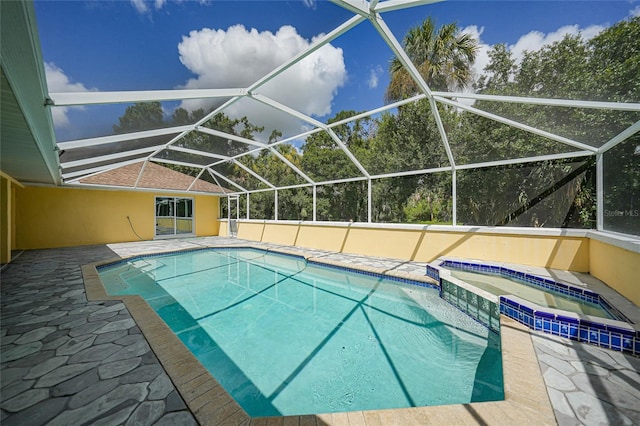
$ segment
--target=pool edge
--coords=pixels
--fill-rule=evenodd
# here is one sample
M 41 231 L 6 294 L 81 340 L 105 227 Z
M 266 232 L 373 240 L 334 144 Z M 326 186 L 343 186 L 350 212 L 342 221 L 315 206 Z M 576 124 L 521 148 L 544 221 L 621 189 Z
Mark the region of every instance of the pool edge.
M 555 418 L 546 389 L 528 328 L 501 314 L 500 319 L 505 400 L 501 401 L 438 406 L 346 412 L 299 416 L 282 416 L 282 423 L 343 425 L 356 424 L 376 425 L 393 424 L 501 424 L 509 423 L 534 424 L 556 424 Z M 82 266 L 82 273 L 88 301 L 107 300 L 122 300 L 181 396 L 200 424 L 204 425 L 225 424 L 266 424 L 278 419 L 273 417 L 251 418 L 210 374 L 141 296 L 108 296 L 97 271 L 99 266 L 136 257 L 135 255 L 124 258 L 111 259 Z M 356 267 L 356 265 L 303 256 L 298 253 L 269 249 L 274 252 L 295 255 L 306 259 L 337 266 L 422 281 L 420 276 L 376 268 Z M 239 247 L 265 249 L 254 245 L 243 245 Z

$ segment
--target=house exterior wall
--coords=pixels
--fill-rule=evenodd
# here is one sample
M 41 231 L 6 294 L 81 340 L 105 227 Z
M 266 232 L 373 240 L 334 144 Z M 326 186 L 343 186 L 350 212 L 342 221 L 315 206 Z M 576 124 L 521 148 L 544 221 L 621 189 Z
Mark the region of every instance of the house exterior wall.
M 11 254 L 12 218 L 12 191 L 11 182 L 6 178 L 0 175 L 0 264 L 7 264 L 11 259 Z
M 113 243 L 139 240 L 129 223 L 128 216 L 136 233 L 144 240 L 154 239 L 155 229 L 155 195 L 194 197 L 194 233 L 198 236 L 218 235 L 218 198 L 213 196 L 163 193 L 66 188 L 34 187 L 27 187 L 16 191 L 16 245 L 18 249 L 32 249 Z

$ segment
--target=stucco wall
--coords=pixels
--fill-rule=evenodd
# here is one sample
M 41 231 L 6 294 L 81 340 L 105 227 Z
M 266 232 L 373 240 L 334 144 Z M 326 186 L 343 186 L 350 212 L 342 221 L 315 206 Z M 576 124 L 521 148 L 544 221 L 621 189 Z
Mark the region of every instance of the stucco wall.
M 3 176 L 0 176 L 0 264 L 10 263 L 11 257 L 11 251 L 12 225 L 11 221 L 12 217 L 12 203 L 13 205 L 11 182 Z
M 468 232 L 441 231 L 418 228 L 406 229 L 391 226 L 387 227 L 379 226 L 371 227 L 361 224 L 348 226 L 344 225 L 316 225 L 301 223 L 290 223 L 256 222 L 239 222 L 238 237 L 252 240 L 335 251 L 428 262 L 442 256 L 449 256 L 516 263 L 583 272 L 589 272 L 589 239 L 583 236 L 551 235 L 534 235 L 523 233 L 514 233 Z
M 339 224 L 292 222 L 278 223 L 267 221 L 251 221 L 238 223 L 238 237 L 244 239 L 350 253 L 429 262 L 441 256 L 446 256 L 530 265 L 556 269 L 590 273 L 635 303 L 640 306 L 640 250 L 627 249 L 593 238 L 597 232 L 587 231 L 518 229 L 511 232 L 504 228 L 495 231 L 488 228 L 475 228 L 456 230 L 442 230 L 412 226 L 352 224 Z M 220 229 L 226 229 L 227 223 L 223 222 Z
M 593 239 L 590 242 L 590 274 L 606 283 L 640 307 L 640 253 L 635 252 Z
M 149 240 L 154 238 L 155 224 L 155 195 L 171 195 L 173 194 L 145 192 L 99 190 L 92 189 L 28 187 L 16 190 L 16 245 L 18 249 L 29 249 L 59 247 L 133 241 L 139 240 L 132 230 L 127 217 L 130 218 L 134 229 L 142 239 Z M 219 226 L 218 215 L 218 197 L 194 195 L 195 210 L 194 223 L 196 235 L 201 236 L 217 235 Z M 175 196 L 186 196 L 180 193 Z

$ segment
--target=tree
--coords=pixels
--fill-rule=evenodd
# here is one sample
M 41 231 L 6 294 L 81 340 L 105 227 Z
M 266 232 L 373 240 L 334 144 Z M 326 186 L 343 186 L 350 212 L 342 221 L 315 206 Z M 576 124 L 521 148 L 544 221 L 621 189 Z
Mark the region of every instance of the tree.
M 488 65 L 483 69 L 484 73 L 480 76 L 474 86 L 476 91 L 486 93 L 497 93 L 506 94 L 511 85 L 510 83 L 514 75 L 516 67 L 516 62 L 506 44 L 495 44 L 488 53 L 490 61 Z
M 429 17 L 420 25 L 409 30 L 403 41 L 403 48 L 425 81 L 431 88 L 436 90 L 457 89 L 466 87 L 470 83 L 472 76 L 472 65 L 475 59 L 478 48 L 478 42 L 469 33 L 461 33 L 455 23 L 443 25 L 436 31 L 436 23 Z M 412 96 L 420 91 L 419 87 L 399 60 L 395 57 L 391 62 L 389 69 L 391 79 L 385 95 L 386 100 L 391 102 Z
M 381 174 L 444 167 L 450 165 L 428 101 L 421 100 L 399 108 L 397 114 L 384 113 L 378 122 L 371 143 L 370 155 L 371 163 L 366 166 L 373 174 Z M 373 196 L 374 200 L 373 215 L 376 221 L 387 222 L 404 222 L 425 221 L 424 217 L 429 217 L 436 207 L 414 202 L 424 197 L 434 202 L 442 199 L 442 194 L 451 194 L 451 183 L 449 175 L 439 174 L 428 178 L 418 175 L 375 181 L 373 188 Z M 456 127 L 456 114 L 443 109 L 438 112 L 447 127 Z M 432 221 L 447 221 L 450 217 L 450 209 L 446 207 L 438 210 Z M 416 209 L 423 209 L 419 213 Z
M 273 185 L 279 187 L 291 186 L 307 182 L 270 150 L 263 150 L 256 156 L 247 155 L 241 158 L 241 162 Z M 278 218 L 285 220 L 303 220 L 302 209 L 312 210 L 312 198 L 309 188 L 291 188 L 278 191 Z M 271 196 L 265 196 L 258 193 L 251 196 L 251 217 L 258 218 L 270 217 L 274 212 L 274 194 L 270 192 Z M 300 170 L 301 164 L 301 156 L 292 145 L 284 144 L 278 144 L 274 148 L 279 154 Z M 269 140 L 275 143 L 280 132 L 275 132 Z
M 629 20 L 620 22 L 608 28 L 589 41 L 589 46 L 592 50 L 589 65 L 595 71 L 591 90 L 593 98 L 601 100 L 627 102 L 637 102 L 640 97 L 640 46 L 638 42 L 640 38 L 640 16 Z M 604 229 L 636 235 L 640 235 L 640 133 L 637 133 L 604 154 Z M 605 111 L 596 117 L 594 121 L 601 139 L 606 139 L 639 119 L 638 113 L 622 111 Z
M 302 148 L 303 153 L 301 164 L 302 169 L 312 179 L 316 181 L 325 181 L 343 179 L 362 176 L 361 172 L 334 140 L 327 132 L 319 132 L 308 136 Z M 366 181 L 359 181 L 329 185 L 322 185 L 317 188 L 317 210 L 318 218 L 322 220 L 344 220 L 367 221 L 367 192 Z M 333 132 L 355 157 L 366 163 L 366 159 L 369 154 L 369 137 L 373 121 L 368 118 L 362 118 L 349 123 L 331 127 Z M 354 111 L 341 111 L 329 120 L 329 124 L 341 121 L 358 113 Z
M 491 60 L 476 88 L 480 93 L 573 99 L 636 102 L 640 97 L 640 47 L 637 42 L 640 35 L 640 17 L 614 24 L 587 42 L 579 36 L 570 36 L 534 52 L 527 52 L 520 65 L 516 64 L 505 45 L 497 45 L 490 53 Z M 565 227 L 595 227 L 595 165 L 593 159 L 570 159 L 462 172 L 458 174 L 458 212 L 463 223 L 497 225 L 502 224 Z M 593 146 L 600 146 L 638 120 L 637 112 L 530 105 L 497 102 L 477 101 L 475 107 Z M 454 137 L 463 142 L 462 157 L 457 162 L 514 158 L 571 151 L 575 148 L 464 112 Z M 605 204 L 621 211 L 632 210 L 630 201 L 640 193 L 640 156 L 634 154 L 638 139 L 636 135 L 604 155 Z M 623 216 L 605 218 L 615 230 L 615 222 L 628 232 L 633 223 L 640 234 L 638 220 Z
M 126 108 L 124 115 L 119 118 L 119 124 L 113 126 L 114 132 L 118 134 L 155 129 L 165 126 L 162 108 L 160 102 L 140 102 Z

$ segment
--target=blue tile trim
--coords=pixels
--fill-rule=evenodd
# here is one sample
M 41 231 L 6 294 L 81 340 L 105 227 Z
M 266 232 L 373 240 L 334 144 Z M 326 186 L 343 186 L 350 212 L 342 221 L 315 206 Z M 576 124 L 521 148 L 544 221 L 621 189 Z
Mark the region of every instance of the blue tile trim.
M 439 283 L 440 279 L 439 269 L 434 267 L 430 265 L 426 265 L 426 275 L 431 278 L 437 281 Z
M 558 283 L 553 280 L 536 276 L 531 274 L 521 272 L 508 268 L 485 264 L 446 260 L 439 265 L 444 267 L 488 274 L 498 275 L 517 280 L 525 284 L 534 286 L 542 289 L 554 291 L 580 300 L 598 305 L 610 315 L 614 318 L 623 321 L 629 320 L 597 293 L 588 290 L 562 283 Z M 438 269 L 429 264 L 427 268 Z
M 634 330 L 627 329 L 583 319 L 573 318 L 535 310 L 533 316 L 529 314 L 529 308 L 522 305 L 516 307 L 514 302 L 501 297 L 500 309 L 501 313 L 535 330 L 599 346 L 608 349 L 630 353 L 636 356 L 640 355 L 640 334 Z
M 640 331 L 631 330 L 588 320 L 569 317 L 539 310 L 535 310 L 528 306 L 520 304 L 504 296 L 500 296 L 499 312 L 533 329 L 575 340 L 592 344 L 608 349 L 626 352 L 640 357 Z M 487 265 L 460 261 L 446 260 L 439 265 L 444 267 L 504 276 L 516 279 L 524 283 L 554 291 L 599 305 L 613 317 L 619 320 L 628 322 L 628 319 L 600 295 L 594 292 L 544 278 L 493 265 Z M 485 325 L 490 326 L 467 311 L 470 305 L 460 302 L 459 291 L 467 291 L 441 278 L 441 296 L 450 303 Z M 439 269 L 428 264 L 427 269 L 427 275 L 433 277 L 439 273 Z

